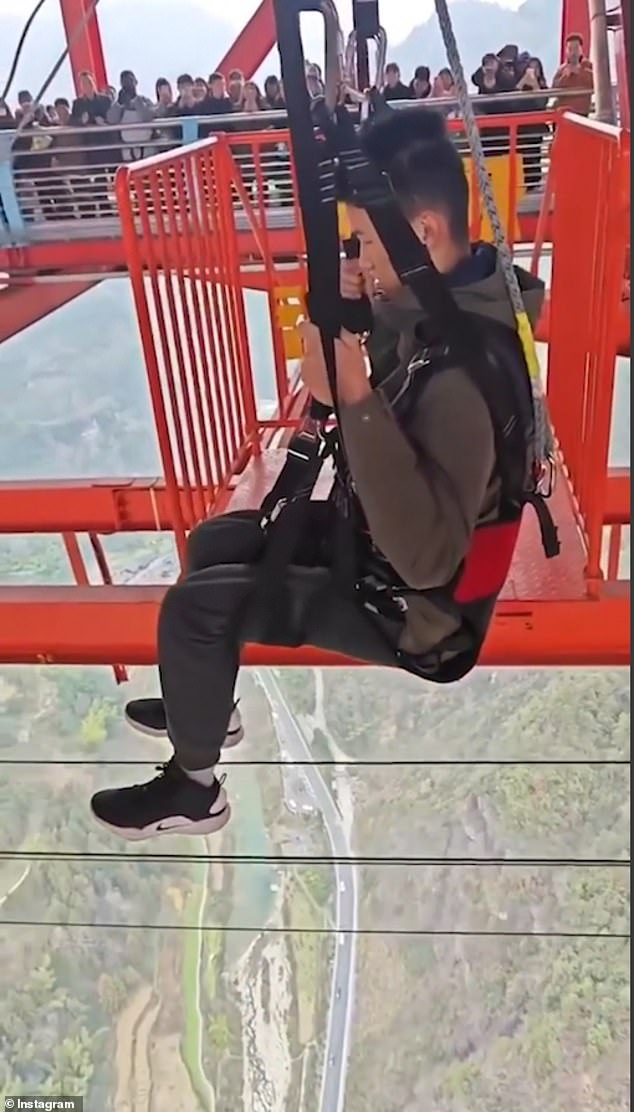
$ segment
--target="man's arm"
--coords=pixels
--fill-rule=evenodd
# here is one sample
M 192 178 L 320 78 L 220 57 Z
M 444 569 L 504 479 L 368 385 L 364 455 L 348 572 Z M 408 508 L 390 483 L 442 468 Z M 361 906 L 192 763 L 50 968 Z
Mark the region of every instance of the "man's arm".
M 554 75 L 552 82 L 552 88 L 559 88 L 561 80 L 567 70 L 567 65 L 563 65 L 559 67 Z
M 339 379 L 341 396 L 340 423 L 346 454 L 356 488 L 374 542 L 405 582 L 415 590 L 444 586 L 456 572 L 468 550 L 472 532 L 481 513 L 495 464 L 494 434 L 489 412 L 480 394 L 463 370 L 444 370 L 426 386 L 412 420 L 410 437 L 405 436 L 379 393 L 357 383 L 346 390 L 343 374 Z

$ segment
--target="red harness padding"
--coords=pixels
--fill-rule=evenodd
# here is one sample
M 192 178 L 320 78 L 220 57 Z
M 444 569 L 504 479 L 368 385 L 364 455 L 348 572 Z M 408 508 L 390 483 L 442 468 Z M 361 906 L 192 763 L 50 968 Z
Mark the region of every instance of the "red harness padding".
M 475 529 L 470 546 L 453 592 L 453 598 L 456 603 L 463 605 L 479 601 L 500 594 L 508 575 L 520 532 L 521 514 L 514 520 L 481 525 Z

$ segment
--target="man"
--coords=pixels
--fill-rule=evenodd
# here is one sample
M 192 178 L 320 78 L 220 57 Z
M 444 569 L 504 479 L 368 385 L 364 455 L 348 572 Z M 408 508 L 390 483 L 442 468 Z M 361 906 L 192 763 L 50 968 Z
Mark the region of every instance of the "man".
M 210 75 L 208 85 L 209 94 L 203 105 L 204 113 L 210 115 L 229 115 L 233 113 L 235 106 L 233 101 L 228 94 L 224 77 L 221 73 L 215 72 Z
M 177 80 L 177 98 L 174 104 L 166 110 L 165 115 L 176 118 L 201 114 L 200 106 L 195 99 L 194 90 L 194 81 L 192 76 L 188 73 L 184 73 L 179 76 Z
M 557 109 L 568 110 L 583 116 L 589 116 L 592 105 L 592 95 L 594 91 L 594 80 L 592 63 L 583 57 L 583 49 L 584 45 L 582 35 L 573 32 L 566 40 L 566 61 L 557 71 L 552 81 L 553 88 L 567 90 L 587 90 L 586 95 L 577 95 L 570 93 L 556 98 L 554 105 Z
M 54 101 L 54 105 L 57 116 L 59 126 L 66 127 L 70 125 L 71 115 L 70 103 L 65 97 L 59 97 Z
M 132 70 L 123 70 L 120 75 L 120 89 L 115 103 L 110 106 L 107 117 L 107 123 L 114 125 L 123 125 L 120 132 L 121 138 L 126 145 L 121 148 L 121 158 L 125 163 L 141 159 L 151 153 L 152 148 L 145 145 L 151 143 L 154 133 L 152 128 L 142 129 L 125 126 L 143 123 L 152 123 L 154 118 L 154 107 L 149 99 L 138 94 L 138 82 Z
M 435 357 L 420 329 L 431 330 L 431 323 L 411 293 L 403 288 L 366 211 L 349 203 L 349 218 L 361 242 L 361 260 L 343 265 L 342 294 L 356 298 L 368 284 L 385 300 L 376 303 L 376 323 L 367 348 L 374 380 L 368 381 L 366 356 L 358 338 L 344 331 L 335 347 L 340 432 L 347 467 L 338 468 L 335 495 L 327 502 L 310 502 L 307 528 L 285 577 L 287 634 L 270 634 L 271 608 L 256 587 L 265 545 L 260 512 L 230 514 L 202 524 L 189 536 L 187 576 L 167 592 L 159 620 L 158 645 L 163 700 L 138 700 L 125 708 L 128 722 L 153 736 L 169 734 L 176 755 L 147 785 L 100 792 L 92 798 L 93 815 L 115 833 L 134 841 L 170 831 L 205 835 L 223 827 L 230 817 L 226 792 L 215 771 L 222 747 L 240 738 L 242 728 L 233 700 L 242 643 L 250 641 L 272 644 L 306 643 L 385 666 L 420 662 L 431 670 L 463 654 L 463 616 L 448 586 L 460 578 L 476 529 L 501 518 L 503 495 L 493 420 L 482 393 L 464 367 L 446 359 L 447 342 Z M 494 248 L 484 245 L 470 246 L 468 234 L 469 190 L 462 162 L 437 114 L 422 110 L 409 118 L 400 112 L 368 138 L 368 153 L 379 169 L 387 170 L 404 216 L 450 286 L 459 305 L 497 336 L 500 331 L 515 353 L 518 345 L 513 317 Z M 330 403 L 330 390 L 317 329 L 305 324 L 303 378 L 315 400 Z M 355 528 L 350 542 L 358 560 L 354 589 L 344 590 L 337 580 L 333 536 L 348 520 Z M 541 308 L 543 285 L 524 274 L 527 306 L 535 319 Z M 522 357 L 515 355 L 518 391 L 532 416 L 528 377 Z M 482 640 L 494 606 L 490 599 L 476 644 Z M 516 463 L 525 475 L 524 427 Z M 468 666 L 476 662 L 475 641 Z
M 243 72 L 238 69 L 234 69 L 229 72 L 227 84 L 227 94 L 232 103 L 235 108 L 240 108 L 243 96 L 245 80 Z
M 402 82 L 400 70 L 396 63 L 389 63 L 385 69 L 385 85 L 382 91 L 385 102 L 401 101 L 411 99 L 412 95 L 411 89 Z

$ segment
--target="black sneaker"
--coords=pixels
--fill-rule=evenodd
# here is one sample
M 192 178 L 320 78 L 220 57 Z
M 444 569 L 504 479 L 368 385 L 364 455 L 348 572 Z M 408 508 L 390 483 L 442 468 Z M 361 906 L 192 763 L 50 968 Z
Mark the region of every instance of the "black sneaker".
M 230 808 L 222 780 L 215 779 L 210 788 L 191 780 L 172 758 L 167 764 L 157 766 L 158 776 L 146 783 L 117 789 L 109 789 L 98 792 L 91 799 L 91 809 L 96 820 L 114 833 L 130 841 L 142 840 L 165 834 L 207 835 L 219 831 L 230 820 Z
M 163 700 L 159 698 L 148 698 L 129 701 L 125 708 L 124 715 L 126 720 L 136 731 L 152 737 L 166 737 L 168 732 Z M 244 737 L 244 730 L 237 702 L 232 712 L 227 733 L 222 748 L 230 748 L 238 744 Z

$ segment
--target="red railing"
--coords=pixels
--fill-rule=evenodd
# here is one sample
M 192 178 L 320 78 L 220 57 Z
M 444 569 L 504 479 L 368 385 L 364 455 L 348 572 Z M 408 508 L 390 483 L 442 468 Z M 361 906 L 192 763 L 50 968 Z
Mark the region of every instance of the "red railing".
M 578 511 L 588 550 L 587 578 L 589 594 L 597 594 L 601 580 L 602 535 L 607 495 L 609 449 L 621 311 L 621 292 L 626 250 L 626 231 L 629 212 L 629 135 L 614 128 L 566 114 L 558 125 L 555 191 L 556 202 L 553 220 L 553 260 L 548 385 L 550 412 Z M 582 189 L 578 177 L 579 165 L 584 167 Z
M 116 187 L 128 264 L 137 312 L 160 451 L 178 551 L 183 560 L 186 531 L 206 516 L 228 490 L 232 479 L 244 466 L 249 454 L 259 452 L 259 433 L 235 224 L 232 217 L 233 161 L 225 142 L 211 140 L 118 170 Z
M 520 236 L 518 210 L 538 215 L 540 202 L 534 196 L 547 177 L 554 126 L 559 116 L 556 111 L 479 116 L 478 122 L 503 224 L 512 246 Z M 252 203 L 261 214 L 267 214 L 268 229 L 301 228 L 301 217 L 298 209 L 294 165 L 290 155 L 290 136 L 285 129 L 232 134 L 227 137 Z M 471 186 L 471 234 L 473 239 L 490 237 L 488 221 L 484 212 L 461 120 L 449 120 L 448 128 L 467 165 Z M 237 209 L 238 226 L 240 230 L 240 205 Z

